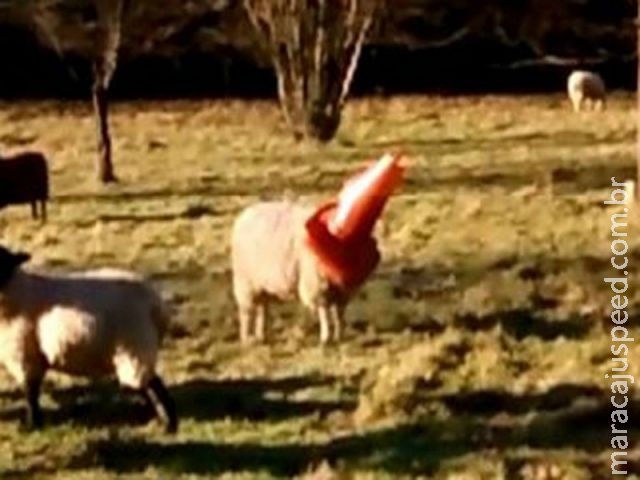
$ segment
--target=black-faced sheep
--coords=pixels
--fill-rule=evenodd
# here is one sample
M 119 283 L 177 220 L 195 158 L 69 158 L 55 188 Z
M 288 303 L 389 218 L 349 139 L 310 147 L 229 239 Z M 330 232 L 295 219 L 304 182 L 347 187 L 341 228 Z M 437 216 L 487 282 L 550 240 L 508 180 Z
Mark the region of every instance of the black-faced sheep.
M 8 157 L 0 158 L 0 208 L 10 205 L 24 204 L 29 203 L 31 207 L 32 218 L 38 219 L 38 203 L 40 206 L 40 218 L 45 223 L 47 215 L 46 203 L 49 198 L 49 178 L 46 158 L 40 152 L 24 152 Z
M 574 111 L 580 111 L 584 105 L 590 103 L 593 109 L 601 110 L 605 107 L 606 99 L 606 89 L 603 79 L 596 73 L 582 70 L 578 70 L 572 72 L 569 76 L 567 82 L 567 87 L 568 95 L 573 107 Z
M 316 208 L 286 201 L 259 202 L 248 207 L 239 214 L 234 223 L 231 237 L 231 257 L 234 295 L 238 310 L 241 342 L 246 343 L 253 337 L 259 341 L 265 341 L 268 302 L 270 298 L 285 300 L 296 298 L 318 318 L 320 326 L 320 339 L 322 343 L 340 340 L 344 326 L 344 313 L 350 297 L 359 285 L 346 289 L 330 281 L 320 267 L 317 259 L 304 241 L 305 223 Z
M 114 374 L 122 385 L 142 392 L 153 406 L 164 423 L 166 432 L 175 432 L 179 426 L 174 403 L 163 382 L 156 372 L 157 353 L 168 324 L 167 308 L 159 296 L 142 277 L 132 272 L 113 269 L 103 269 L 63 275 L 42 274 L 24 270 L 20 266 L 29 260 L 30 254 L 13 252 L 0 245 L 0 361 L 10 374 L 25 390 L 27 406 L 27 425 L 33 428 L 42 425 L 42 416 L 39 404 L 40 387 L 47 370 L 51 369 L 73 375 L 88 377 L 97 377 Z

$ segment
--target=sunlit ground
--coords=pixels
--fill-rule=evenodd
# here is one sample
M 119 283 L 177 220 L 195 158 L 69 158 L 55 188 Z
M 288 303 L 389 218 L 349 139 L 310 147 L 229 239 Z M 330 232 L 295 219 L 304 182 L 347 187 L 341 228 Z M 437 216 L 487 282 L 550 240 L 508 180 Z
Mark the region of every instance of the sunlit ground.
M 176 399 L 183 424 L 177 437 L 165 436 L 137 397 L 121 392 L 109 381 L 91 385 L 51 373 L 43 397 L 47 426 L 41 433 L 20 433 L 21 395 L 7 376 L 0 376 L 0 473 L 2 478 L 212 478 L 282 478 L 591 479 L 610 478 L 611 428 L 610 381 L 610 291 L 602 279 L 615 273 L 610 265 L 611 215 L 619 210 L 601 203 L 610 193 L 610 178 L 625 179 L 635 176 L 634 98 L 615 95 L 604 113 L 573 114 L 564 96 L 372 99 L 350 103 L 338 140 L 326 147 L 292 142 L 273 103 L 217 102 L 115 104 L 112 125 L 119 186 L 103 187 L 93 181 L 94 126 L 88 104 L 6 103 L 0 109 L 0 143 L 5 153 L 36 147 L 50 156 L 53 194 L 48 224 L 31 221 L 27 205 L 0 210 L 0 239 L 4 244 L 32 252 L 34 267 L 61 270 L 108 264 L 134 268 L 152 276 L 178 311 L 159 366 Z M 343 179 L 364 162 L 398 146 L 414 161 L 405 185 L 389 205 L 379 232 L 384 262 L 349 309 L 348 339 L 341 346 L 320 349 L 316 322 L 293 304 L 275 310 L 271 345 L 244 349 L 239 346 L 229 285 L 228 240 L 231 221 L 243 206 L 261 198 L 300 197 L 322 200 L 336 193 Z M 637 285 L 640 260 L 639 218 L 630 219 L 630 286 Z M 630 288 L 631 336 L 640 336 L 639 313 L 640 289 Z M 639 437 L 640 399 L 634 397 L 629 407 L 631 440 Z M 630 343 L 628 374 L 640 374 L 640 350 Z M 627 470 L 640 473 L 640 451 L 633 448 Z

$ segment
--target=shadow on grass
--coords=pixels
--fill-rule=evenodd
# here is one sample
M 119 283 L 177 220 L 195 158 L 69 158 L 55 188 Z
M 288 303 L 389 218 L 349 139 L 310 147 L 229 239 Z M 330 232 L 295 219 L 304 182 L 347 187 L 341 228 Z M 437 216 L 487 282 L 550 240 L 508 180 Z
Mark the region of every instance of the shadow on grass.
M 579 255 L 571 257 L 557 257 L 549 256 L 529 258 L 524 258 L 520 260 L 521 265 L 517 272 L 519 277 L 524 280 L 540 280 L 547 276 L 556 275 L 560 275 L 564 273 L 573 273 L 581 276 L 585 273 L 597 276 L 600 282 L 600 272 L 608 272 L 611 267 L 610 257 L 600 257 L 592 255 Z M 511 264 L 498 262 L 493 266 L 497 269 L 509 269 L 518 266 L 514 260 Z M 508 263 L 508 258 L 504 260 Z
M 99 222 L 104 224 L 122 222 L 133 222 L 137 223 L 144 222 L 172 222 L 176 220 L 192 220 L 207 217 L 216 217 L 225 215 L 231 212 L 235 212 L 236 209 L 225 211 L 204 206 L 193 205 L 179 212 L 155 213 L 131 213 L 109 214 L 101 214 L 96 217 L 77 219 L 73 221 L 74 227 L 87 228 L 94 226 Z M 118 202 L 122 201 L 117 197 L 111 197 L 113 201 Z
M 474 149 L 489 151 L 503 150 L 509 143 L 521 144 L 532 144 L 538 147 L 549 147 L 594 145 L 598 143 L 608 143 L 610 140 L 598 140 L 594 134 L 578 130 L 567 130 L 551 134 L 544 132 L 536 132 L 519 134 L 497 135 L 490 137 L 486 136 L 472 139 L 456 138 L 458 137 L 423 139 L 417 138 L 379 141 L 371 142 L 368 147 L 382 150 L 396 147 L 403 144 L 406 148 L 446 148 L 449 153 L 465 152 L 472 145 Z
M 129 202 L 133 200 L 159 200 L 175 198 L 204 197 L 208 198 L 235 197 L 256 197 L 266 199 L 273 199 L 282 198 L 284 193 L 283 186 L 288 191 L 297 195 L 306 195 L 317 194 L 340 187 L 343 176 L 337 174 L 333 175 L 326 172 L 320 172 L 311 178 L 301 181 L 294 181 L 286 176 L 270 179 L 255 179 L 251 178 L 235 184 L 230 181 L 217 187 L 209 186 L 151 188 L 123 191 L 58 194 L 54 195 L 54 201 L 59 204 L 84 203 L 90 200 L 120 204 Z M 229 209 L 226 213 L 232 213 L 239 209 Z M 217 211 L 213 214 L 222 214 Z
M 125 214 L 101 215 L 98 217 L 99 221 L 107 223 L 112 222 L 131 221 L 135 222 L 146 221 L 172 221 L 180 219 L 196 219 L 208 216 L 218 216 L 223 213 L 206 206 L 192 206 L 180 212 L 176 213 L 150 214 Z
M 552 184 L 555 193 L 582 193 L 593 189 L 610 188 L 612 176 L 619 179 L 635 178 L 635 166 L 629 165 L 625 158 L 616 158 L 614 162 L 602 163 L 597 157 L 591 162 L 572 166 L 538 165 L 526 169 L 519 163 L 501 165 L 482 169 L 459 166 L 437 168 L 415 165 L 403 183 L 402 193 L 411 194 L 429 191 L 453 191 L 461 189 L 480 189 L 499 186 L 509 190 L 515 190 L 535 184 L 540 186 Z M 240 179 L 217 179 L 190 186 L 170 186 L 157 188 L 129 186 L 125 189 L 96 192 L 54 194 L 53 200 L 58 204 L 81 203 L 96 201 L 121 204 L 136 200 L 160 200 L 172 198 L 204 197 L 209 198 L 242 197 L 269 199 L 282 198 L 284 190 L 296 196 L 334 194 L 348 177 L 360 170 L 360 166 L 347 165 L 343 168 L 334 170 L 313 170 L 308 174 L 294 176 L 287 173 L 277 172 L 267 176 L 258 175 Z M 224 212 L 208 211 L 156 216 L 158 220 L 170 220 L 174 218 L 195 218 L 206 215 L 233 214 L 238 209 L 229 209 Z M 460 142 L 449 138 L 442 146 L 458 149 L 464 153 L 482 142 Z M 502 139 L 496 139 L 495 144 L 500 149 L 504 147 Z M 132 216 L 130 220 L 139 220 L 138 216 Z M 114 216 L 112 220 L 118 220 L 120 216 Z M 428 141 L 423 146 L 431 145 Z
M 611 177 L 619 179 L 634 178 L 635 167 L 622 165 L 598 165 L 567 167 L 540 166 L 534 169 L 527 169 L 517 165 L 497 167 L 494 171 L 487 169 L 481 171 L 462 168 L 443 169 L 436 174 L 430 169 L 422 169 L 413 166 L 412 173 L 406 180 L 403 192 L 410 193 L 439 190 L 447 190 L 481 188 L 498 186 L 513 190 L 534 184 L 542 185 L 552 185 L 555 194 L 565 194 L 583 193 L 590 190 L 611 187 Z
M 441 401 L 456 415 L 470 414 L 487 417 L 503 412 L 511 414 L 520 415 L 536 411 L 541 412 L 557 410 L 569 407 L 578 400 L 591 400 L 604 401 L 602 390 L 594 386 L 574 384 L 559 384 L 545 392 L 519 395 L 515 395 L 506 391 L 494 389 L 479 390 L 439 396 L 427 397 L 431 400 Z
M 289 396 L 301 390 L 312 388 L 330 387 L 336 380 L 329 377 L 314 378 L 308 377 L 292 377 L 279 380 L 244 380 L 212 381 L 204 379 L 194 380 L 175 386 L 172 390 L 183 418 L 189 418 L 199 421 L 206 421 L 224 417 L 247 419 L 255 421 L 282 421 L 290 418 L 311 415 L 324 416 L 336 411 L 352 411 L 356 405 L 355 399 L 329 401 L 331 400 L 290 400 Z
M 355 406 L 355 400 L 326 401 L 312 400 L 289 400 L 289 396 L 303 389 L 327 387 L 334 383 L 334 379 L 327 377 L 291 377 L 275 380 L 229 380 L 219 381 L 200 379 L 169 386 L 170 393 L 176 402 L 179 418 L 200 421 L 209 421 L 225 418 L 246 419 L 254 421 L 283 421 L 291 418 L 312 415 L 324 416 L 336 411 L 352 410 Z M 138 392 L 119 388 L 115 381 L 104 381 L 86 386 L 80 385 L 62 389 L 45 390 L 57 404 L 58 408 L 44 410 L 46 425 L 58 425 L 70 423 L 93 427 L 108 426 L 141 426 L 154 418 L 153 410 Z M 2 393 L 3 397 L 20 403 L 0 410 L 0 421 L 19 421 L 24 418 L 24 412 L 21 393 L 16 390 Z
M 553 340 L 560 337 L 572 339 L 579 339 L 588 336 L 593 327 L 593 322 L 578 315 L 565 320 L 551 320 L 538 312 L 527 308 L 520 308 L 504 311 L 500 311 L 482 316 L 477 316 L 473 314 L 466 314 L 455 318 L 455 325 L 463 328 L 473 330 L 488 330 L 498 325 L 508 334 L 518 340 L 522 340 L 527 337 L 537 337 L 543 340 Z
M 571 448 L 587 458 L 608 448 L 611 406 L 606 392 L 586 387 L 562 385 L 542 394 L 523 396 L 497 392 L 478 392 L 441 399 L 457 413 L 448 420 L 427 419 L 414 423 L 349 435 L 318 443 L 284 443 L 272 445 L 251 442 L 239 443 L 196 441 L 163 442 L 136 438 L 97 441 L 90 445 L 91 455 L 77 459 L 75 468 L 87 468 L 87 459 L 112 472 L 124 473 L 141 472 L 152 466 L 171 474 L 222 474 L 226 472 L 264 472 L 290 478 L 325 460 L 332 464 L 346 465 L 350 468 L 365 468 L 398 474 L 433 475 L 445 461 L 486 450 L 498 451 L 512 462 L 519 454 L 517 449 L 525 446 L 546 451 Z M 629 415 L 640 416 L 640 402 L 635 398 L 628 405 Z M 628 425 L 630 444 L 640 439 L 640 428 Z M 488 413 L 501 414 L 510 420 L 497 423 L 491 420 Z M 498 405 L 490 406 L 486 402 L 498 399 Z M 629 465 L 629 471 L 638 471 L 638 465 Z
M 85 386 L 79 385 L 66 388 L 44 388 L 41 403 L 47 395 L 55 401 L 58 405 L 54 408 L 43 405 L 45 427 L 63 425 L 69 423 L 88 427 L 117 426 L 136 426 L 143 425 L 153 419 L 153 412 L 140 393 L 120 388 L 114 380 L 103 380 Z M 14 404 L 8 407 L 0 409 L 0 421 L 10 421 L 23 422 L 25 415 L 25 403 L 23 394 L 19 389 L 0 394 L 4 399 L 13 400 Z
M 372 462 L 374 467 L 397 472 L 431 470 L 438 465 L 439 459 L 463 454 L 466 449 L 461 445 L 453 445 L 445 442 L 439 446 L 429 440 L 431 432 L 423 427 L 405 426 L 357 436 L 350 436 L 318 444 L 298 443 L 271 445 L 264 445 L 256 443 L 231 443 L 196 441 L 189 441 L 174 443 L 147 442 L 141 439 L 134 439 L 111 442 L 97 442 L 91 446 L 102 467 L 108 470 L 120 473 L 140 472 L 152 465 L 173 475 L 181 473 L 207 475 L 218 475 L 230 472 L 267 472 L 271 474 L 290 478 L 307 470 L 310 465 L 317 464 L 324 460 L 334 463 L 346 461 L 365 461 L 375 457 L 380 457 Z

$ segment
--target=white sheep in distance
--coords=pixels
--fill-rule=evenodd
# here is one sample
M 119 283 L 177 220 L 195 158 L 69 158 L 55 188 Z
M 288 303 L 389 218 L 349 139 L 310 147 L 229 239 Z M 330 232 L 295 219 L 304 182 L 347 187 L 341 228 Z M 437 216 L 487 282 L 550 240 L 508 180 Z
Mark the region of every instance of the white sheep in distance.
M 252 338 L 261 342 L 266 340 L 267 307 L 270 299 L 286 300 L 296 298 L 320 321 L 320 339 L 322 343 L 340 340 L 344 326 L 344 313 L 350 298 L 360 284 L 347 289 L 331 282 L 321 270 L 317 259 L 304 242 L 305 222 L 314 211 L 315 207 L 289 201 L 272 201 L 253 204 L 246 208 L 236 217 L 231 233 L 231 258 L 233 281 L 233 291 L 238 311 L 241 343 L 248 343 Z
M 575 70 L 569 76 L 567 82 L 567 87 L 568 95 L 575 112 L 582 110 L 583 105 L 591 104 L 592 109 L 602 110 L 606 104 L 606 90 L 604 82 L 601 76 L 593 72 L 582 70 Z
M 0 245 L 0 358 L 0 362 L 25 391 L 27 411 L 26 423 L 30 429 L 42 426 L 42 415 L 39 403 L 40 388 L 46 372 L 50 369 L 72 375 L 94 378 L 114 374 L 121 385 L 143 393 L 165 425 L 165 432 L 170 433 L 177 431 L 178 421 L 174 402 L 155 370 L 158 350 L 168 325 L 168 310 L 160 297 L 142 277 L 132 272 L 113 269 L 105 269 L 57 275 L 30 272 L 20 267 L 31 258 L 29 253 L 14 252 Z

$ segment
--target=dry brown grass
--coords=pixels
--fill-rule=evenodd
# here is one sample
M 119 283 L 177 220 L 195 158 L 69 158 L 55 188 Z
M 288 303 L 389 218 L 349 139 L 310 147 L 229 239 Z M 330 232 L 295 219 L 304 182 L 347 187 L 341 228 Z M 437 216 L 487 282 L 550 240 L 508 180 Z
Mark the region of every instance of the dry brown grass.
M 52 374 L 44 399 L 50 426 L 41 433 L 22 435 L 17 428 L 20 398 L 6 376 L 0 377 L 0 470 L 4 478 L 193 478 L 267 478 L 328 473 L 353 478 L 524 479 L 545 477 L 547 470 L 570 480 L 605 477 L 610 439 L 605 374 L 611 367 L 605 313 L 610 297 L 602 278 L 609 274 L 610 208 L 602 208 L 610 176 L 624 178 L 632 171 L 634 154 L 633 99 L 615 95 L 604 113 L 573 115 L 563 96 L 446 98 L 430 97 L 372 99 L 351 103 L 339 139 L 327 147 L 291 142 L 272 103 L 217 102 L 125 103 L 114 107 L 113 126 L 119 185 L 105 188 L 92 181 L 93 125 L 87 105 L 51 103 L 4 104 L 0 110 L 0 140 L 5 152 L 39 147 L 51 157 L 53 194 L 48 225 L 31 222 L 27 206 L 0 210 L 0 242 L 33 252 L 35 265 L 58 270 L 108 264 L 135 268 L 152 276 L 178 308 L 172 335 L 160 363 L 182 411 L 183 429 L 177 438 L 163 437 L 156 426 L 137 421 L 140 406 L 109 384 L 77 389 L 80 382 Z M 228 274 L 228 231 L 235 213 L 251 201 L 291 194 L 320 199 L 334 194 L 343 178 L 363 161 L 394 147 L 402 147 L 415 162 L 402 192 L 389 204 L 381 239 L 385 262 L 350 309 L 349 341 L 325 351 L 317 346 L 317 326 L 293 305 L 278 308 L 273 345 L 244 350 L 237 345 Z M 629 227 L 630 262 L 640 261 L 637 215 Z M 628 373 L 640 374 L 640 354 L 631 348 Z M 638 293 L 632 292 L 633 333 L 640 335 L 637 319 Z M 537 270 L 540 280 L 527 280 L 524 272 Z M 637 270 L 632 267 L 630 285 L 637 284 Z

